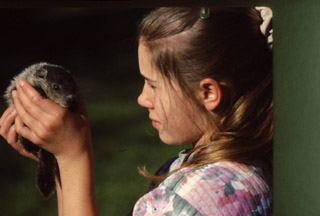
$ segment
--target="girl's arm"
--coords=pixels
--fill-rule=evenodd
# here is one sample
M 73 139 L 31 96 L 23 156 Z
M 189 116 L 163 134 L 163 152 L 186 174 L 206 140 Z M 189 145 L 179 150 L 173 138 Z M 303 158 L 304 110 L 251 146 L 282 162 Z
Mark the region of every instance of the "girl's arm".
M 68 216 L 72 215 L 76 216 L 81 215 L 98 215 L 98 211 L 96 202 L 94 184 L 94 176 L 93 169 L 94 171 L 93 156 L 89 153 L 87 154 L 85 153 L 75 161 L 68 161 L 70 160 L 59 162 L 59 163 L 62 186 L 62 194 L 63 216 Z
M 58 216 L 63 216 L 63 205 L 62 194 L 61 181 L 58 174 L 56 171 L 55 175 L 56 191 L 57 195 L 58 211 Z
M 15 119 L 15 132 L 36 144 L 40 147 L 54 154 L 57 160 L 60 172 L 61 182 L 61 190 L 57 190 L 59 209 L 60 214 L 62 211 L 63 216 L 84 216 L 99 215 L 95 196 L 94 183 L 94 160 L 89 122 L 87 116 L 84 104 L 81 100 L 79 113 L 72 113 L 47 99 L 43 99 L 35 89 L 30 86 L 27 82 L 23 81 L 17 85 L 17 91 L 13 91 L 14 104 L 17 115 Z
M 90 174 L 92 175 L 89 179 L 89 183 L 86 183 L 88 176 L 84 176 L 84 177 L 79 176 L 78 179 L 80 179 L 78 185 L 73 183 L 72 179 L 73 179 L 77 176 L 77 172 L 74 176 L 71 172 L 70 178 L 66 177 L 64 174 L 68 175 L 68 172 L 63 172 L 65 171 L 63 168 L 62 172 L 58 175 L 58 173 L 55 175 L 56 189 L 58 205 L 58 214 L 59 216 L 63 216 L 64 215 L 63 211 L 67 215 L 72 215 L 66 212 L 70 211 L 70 212 L 74 215 L 79 213 L 73 211 L 76 207 L 77 206 L 72 207 L 71 205 L 74 205 L 77 201 L 73 199 L 73 196 L 80 197 L 85 197 L 89 200 L 85 200 L 81 201 L 85 204 L 78 203 L 84 207 L 88 204 L 86 203 L 89 202 L 89 203 L 93 201 L 92 206 L 96 208 L 95 192 L 94 187 L 92 187 L 87 190 L 83 190 L 83 193 L 85 193 L 89 191 L 88 195 L 83 194 L 83 196 L 81 191 L 76 191 L 80 193 L 80 195 L 74 194 L 64 193 L 64 195 L 68 197 L 63 198 L 63 194 L 61 182 L 62 175 L 64 175 L 63 178 L 67 180 L 72 180 L 68 182 L 65 181 L 64 186 L 64 190 L 69 190 L 70 187 L 74 187 L 75 191 L 79 186 L 81 189 L 81 180 L 84 180 L 83 185 L 86 186 L 86 185 L 93 186 L 94 184 L 94 179 L 93 172 Z M 64 208 L 63 207 L 64 203 L 63 202 L 64 199 L 68 201 L 68 200 L 72 200 L 74 201 L 70 202 L 70 206 L 69 208 L 69 204 L 65 204 L 68 209 Z M 94 209 L 94 212 L 89 212 L 86 214 L 91 215 L 97 215 L 98 209 Z M 94 167 L 89 167 L 89 173 L 94 170 Z M 78 165 L 81 170 L 81 166 L 80 160 Z M 64 166 L 60 164 L 59 166 L 63 167 Z M 79 209 L 83 212 L 80 208 L 76 208 Z M 58 176 L 60 175 L 60 179 Z

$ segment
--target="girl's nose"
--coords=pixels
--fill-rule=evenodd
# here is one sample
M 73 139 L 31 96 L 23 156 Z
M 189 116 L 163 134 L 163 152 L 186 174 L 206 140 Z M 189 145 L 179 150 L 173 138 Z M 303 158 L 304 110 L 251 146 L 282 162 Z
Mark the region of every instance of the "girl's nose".
M 139 105 L 148 109 L 152 109 L 153 107 L 153 103 L 150 96 L 150 93 L 147 92 L 146 87 L 145 85 L 142 91 L 137 100 Z

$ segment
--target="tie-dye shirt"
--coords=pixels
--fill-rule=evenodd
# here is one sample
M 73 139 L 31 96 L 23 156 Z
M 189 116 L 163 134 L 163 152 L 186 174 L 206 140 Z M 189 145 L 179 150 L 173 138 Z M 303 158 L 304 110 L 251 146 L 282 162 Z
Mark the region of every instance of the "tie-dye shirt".
M 172 174 L 157 187 L 139 199 L 135 205 L 133 213 L 134 216 L 218 216 L 261 215 L 266 216 L 272 214 L 272 195 L 271 190 L 264 178 L 260 169 L 251 166 L 247 166 L 239 163 L 222 161 L 195 168 L 184 168 L 177 171 Z M 170 166 L 170 171 L 179 168 L 186 154 L 182 152 L 177 160 Z

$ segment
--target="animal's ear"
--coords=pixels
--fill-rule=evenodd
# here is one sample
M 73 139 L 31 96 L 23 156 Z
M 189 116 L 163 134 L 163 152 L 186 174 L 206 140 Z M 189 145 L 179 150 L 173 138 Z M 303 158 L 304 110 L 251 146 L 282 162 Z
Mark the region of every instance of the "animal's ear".
M 44 69 L 40 69 L 36 71 L 35 75 L 40 78 L 46 78 L 47 76 L 48 71 Z

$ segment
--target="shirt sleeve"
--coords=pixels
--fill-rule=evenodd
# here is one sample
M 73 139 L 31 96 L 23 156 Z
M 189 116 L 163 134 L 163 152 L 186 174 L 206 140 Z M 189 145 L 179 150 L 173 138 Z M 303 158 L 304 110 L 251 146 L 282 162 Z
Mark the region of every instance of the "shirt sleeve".
M 271 215 L 272 203 L 272 197 L 270 189 L 262 177 L 258 173 L 246 166 L 230 162 L 205 165 L 199 168 L 184 168 L 171 175 L 155 189 L 146 194 L 136 203 L 133 213 L 134 216 L 188 216 L 213 215 L 217 216 L 248 215 Z
M 158 187 L 145 195 L 136 203 L 133 213 L 134 216 L 192 216 L 201 216 L 201 214 L 189 203 L 177 194 L 175 192 Z

